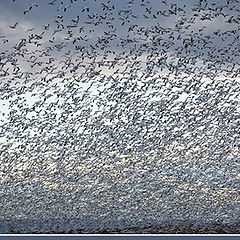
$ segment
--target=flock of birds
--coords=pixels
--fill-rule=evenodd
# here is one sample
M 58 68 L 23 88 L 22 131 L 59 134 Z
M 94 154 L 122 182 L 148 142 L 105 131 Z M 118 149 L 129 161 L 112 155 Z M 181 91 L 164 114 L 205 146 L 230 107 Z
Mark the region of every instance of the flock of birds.
M 239 99 L 240 93 L 239 75 L 240 49 L 239 41 L 240 23 L 239 13 L 240 5 L 238 0 L 230 0 L 214 2 L 205 0 L 193 1 L 142 1 L 83 0 L 52 0 L 46 6 L 56 13 L 51 22 L 46 22 L 41 26 L 33 21 L 31 27 L 22 32 L 24 19 L 33 16 L 46 2 L 37 1 L 24 8 L 20 21 L 8 24 L 8 31 L 0 36 L 0 104 L 7 107 L 6 113 L 0 109 L 0 185 L 5 198 L 1 207 L 0 215 L 11 218 L 32 216 L 37 213 L 34 209 L 37 201 L 44 205 L 37 210 L 42 217 L 48 208 L 44 197 L 34 195 L 30 190 L 29 183 L 33 189 L 44 186 L 50 190 L 50 199 L 55 192 L 72 202 L 76 209 L 70 209 L 67 202 L 63 203 L 63 212 L 55 210 L 53 216 L 68 211 L 74 215 L 96 213 L 100 208 L 110 212 L 112 216 L 124 216 L 124 203 L 135 217 L 137 205 L 144 210 L 141 214 L 150 214 L 152 210 L 144 211 L 155 205 L 157 213 L 164 215 L 162 211 L 165 197 L 169 196 L 172 203 L 178 201 L 177 209 L 183 206 L 182 197 L 189 201 L 218 207 L 227 202 L 235 204 L 239 187 L 237 180 L 239 167 L 240 117 Z M 13 201 L 15 194 L 19 195 L 21 191 L 25 192 L 21 209 L 16 207 L 19 201 Z M 204 199 L 199 200 L 195 194 L 205 188 Z M 9 4 L 12 8 L 19 2 L 14 0 Z M 19 29 L 19 37 L 11 35 Z M 35 199 L 31 209 L 29 199 Z M 160 185 L 164 191 L 157 195 Z M 217 218 L 228 220 L 224 214 Z M 161 207 L 155 204 L 162 199 Z M 57 202 L 55 194 L 51 201 Z M 120 212 L 113 207 L 119 205 Z M 225 195 L 215 195 L 227 191 Z M 14 185 L 15 192 L 9 187 Z M 84 202 L 86 198 L 90 199 L 88 203 Z M 21 183 L 17 188 L 14 183 Z M 103 200 L 97 200 L 100 196 Z

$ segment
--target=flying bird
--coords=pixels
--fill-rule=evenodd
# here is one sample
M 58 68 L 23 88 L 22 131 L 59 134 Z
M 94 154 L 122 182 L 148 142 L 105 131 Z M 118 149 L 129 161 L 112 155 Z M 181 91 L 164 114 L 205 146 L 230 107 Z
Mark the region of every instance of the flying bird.
M 24 11 L 24 15 L 25 15 L 33 9 L 33 7 L 38 7 L 38 4 L 37 3 L 34 3 L 30 4 L 30 5 L 27 10 Z
M 10 28 L 15 29 L 16 29 L 16 28 L 18 24 L 18 22 L 17 22 L 13 25 L 9 25 Z
M 54 0 L 48 3 L 50 5 L 55 5 L 56 1 L 57 0 Z

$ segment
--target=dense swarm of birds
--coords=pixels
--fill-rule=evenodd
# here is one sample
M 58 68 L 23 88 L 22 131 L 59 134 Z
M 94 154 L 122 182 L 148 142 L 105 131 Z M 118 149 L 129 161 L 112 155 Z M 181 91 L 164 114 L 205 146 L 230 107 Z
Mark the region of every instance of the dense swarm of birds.
M 25 1 L 11 1 L 10 5 L 20 4 L 23 9 L 18 20 L 8 20 L 6 34 L 0 35 L 0 102 L 2 109 L 0 115 L 0 215 L 6 219 L 47 218 L 83 218 L 87 220 L 114 221 L 123 224 L 146 221 L 159 222 L 169 219 L 231 223 L 239 220 L 239 205 L 240 110 L 239 105 L 240 43 L 239 39 L 240 27 L 240 2 L 236 0 L 206 1 L 174 1 L 164 0 L 158 1 L 68 0 L 36 1 L 26 6 Z M 30 28 L 24 21 L 42 12 L 43 4 L 56 15 L 41 20 L 42 25 L 32 21 Z

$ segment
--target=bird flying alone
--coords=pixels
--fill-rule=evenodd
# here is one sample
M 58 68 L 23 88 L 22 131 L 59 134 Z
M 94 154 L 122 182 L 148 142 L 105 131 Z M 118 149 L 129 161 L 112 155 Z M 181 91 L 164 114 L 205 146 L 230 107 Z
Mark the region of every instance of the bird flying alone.
M 17 21 L 14 25 L 9 25 L 10 28 L 15 29 L 17 28 L 15 27 L 19 24 L 18 23 Z
M 33 7 L 38 7 L 38 4 L 34 3 L 32 3 L 27 10 L 24 11 L 24 15 L 32 10 Z

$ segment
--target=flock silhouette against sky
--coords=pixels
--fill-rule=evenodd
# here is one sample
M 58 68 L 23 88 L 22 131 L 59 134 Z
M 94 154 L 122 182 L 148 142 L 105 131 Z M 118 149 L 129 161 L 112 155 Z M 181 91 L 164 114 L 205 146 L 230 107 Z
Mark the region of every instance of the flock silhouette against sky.
M 238 0 L 200 1 L 138 0 L 56 0 L 42 1 L 2 0 L 0 4 L 0 186 L 1 192 L 0 215 L 4 219 L 83 218 L 87 221 L 97 219 L 113 227 L 109 222 L 115 222 L 120 226 L 147 221 L 162 222 L 167 219 L 208 222 L 235 223 L 239 217 L 239 175 L 240 109 L 239 104 L 240 44 L 240 4 Z

